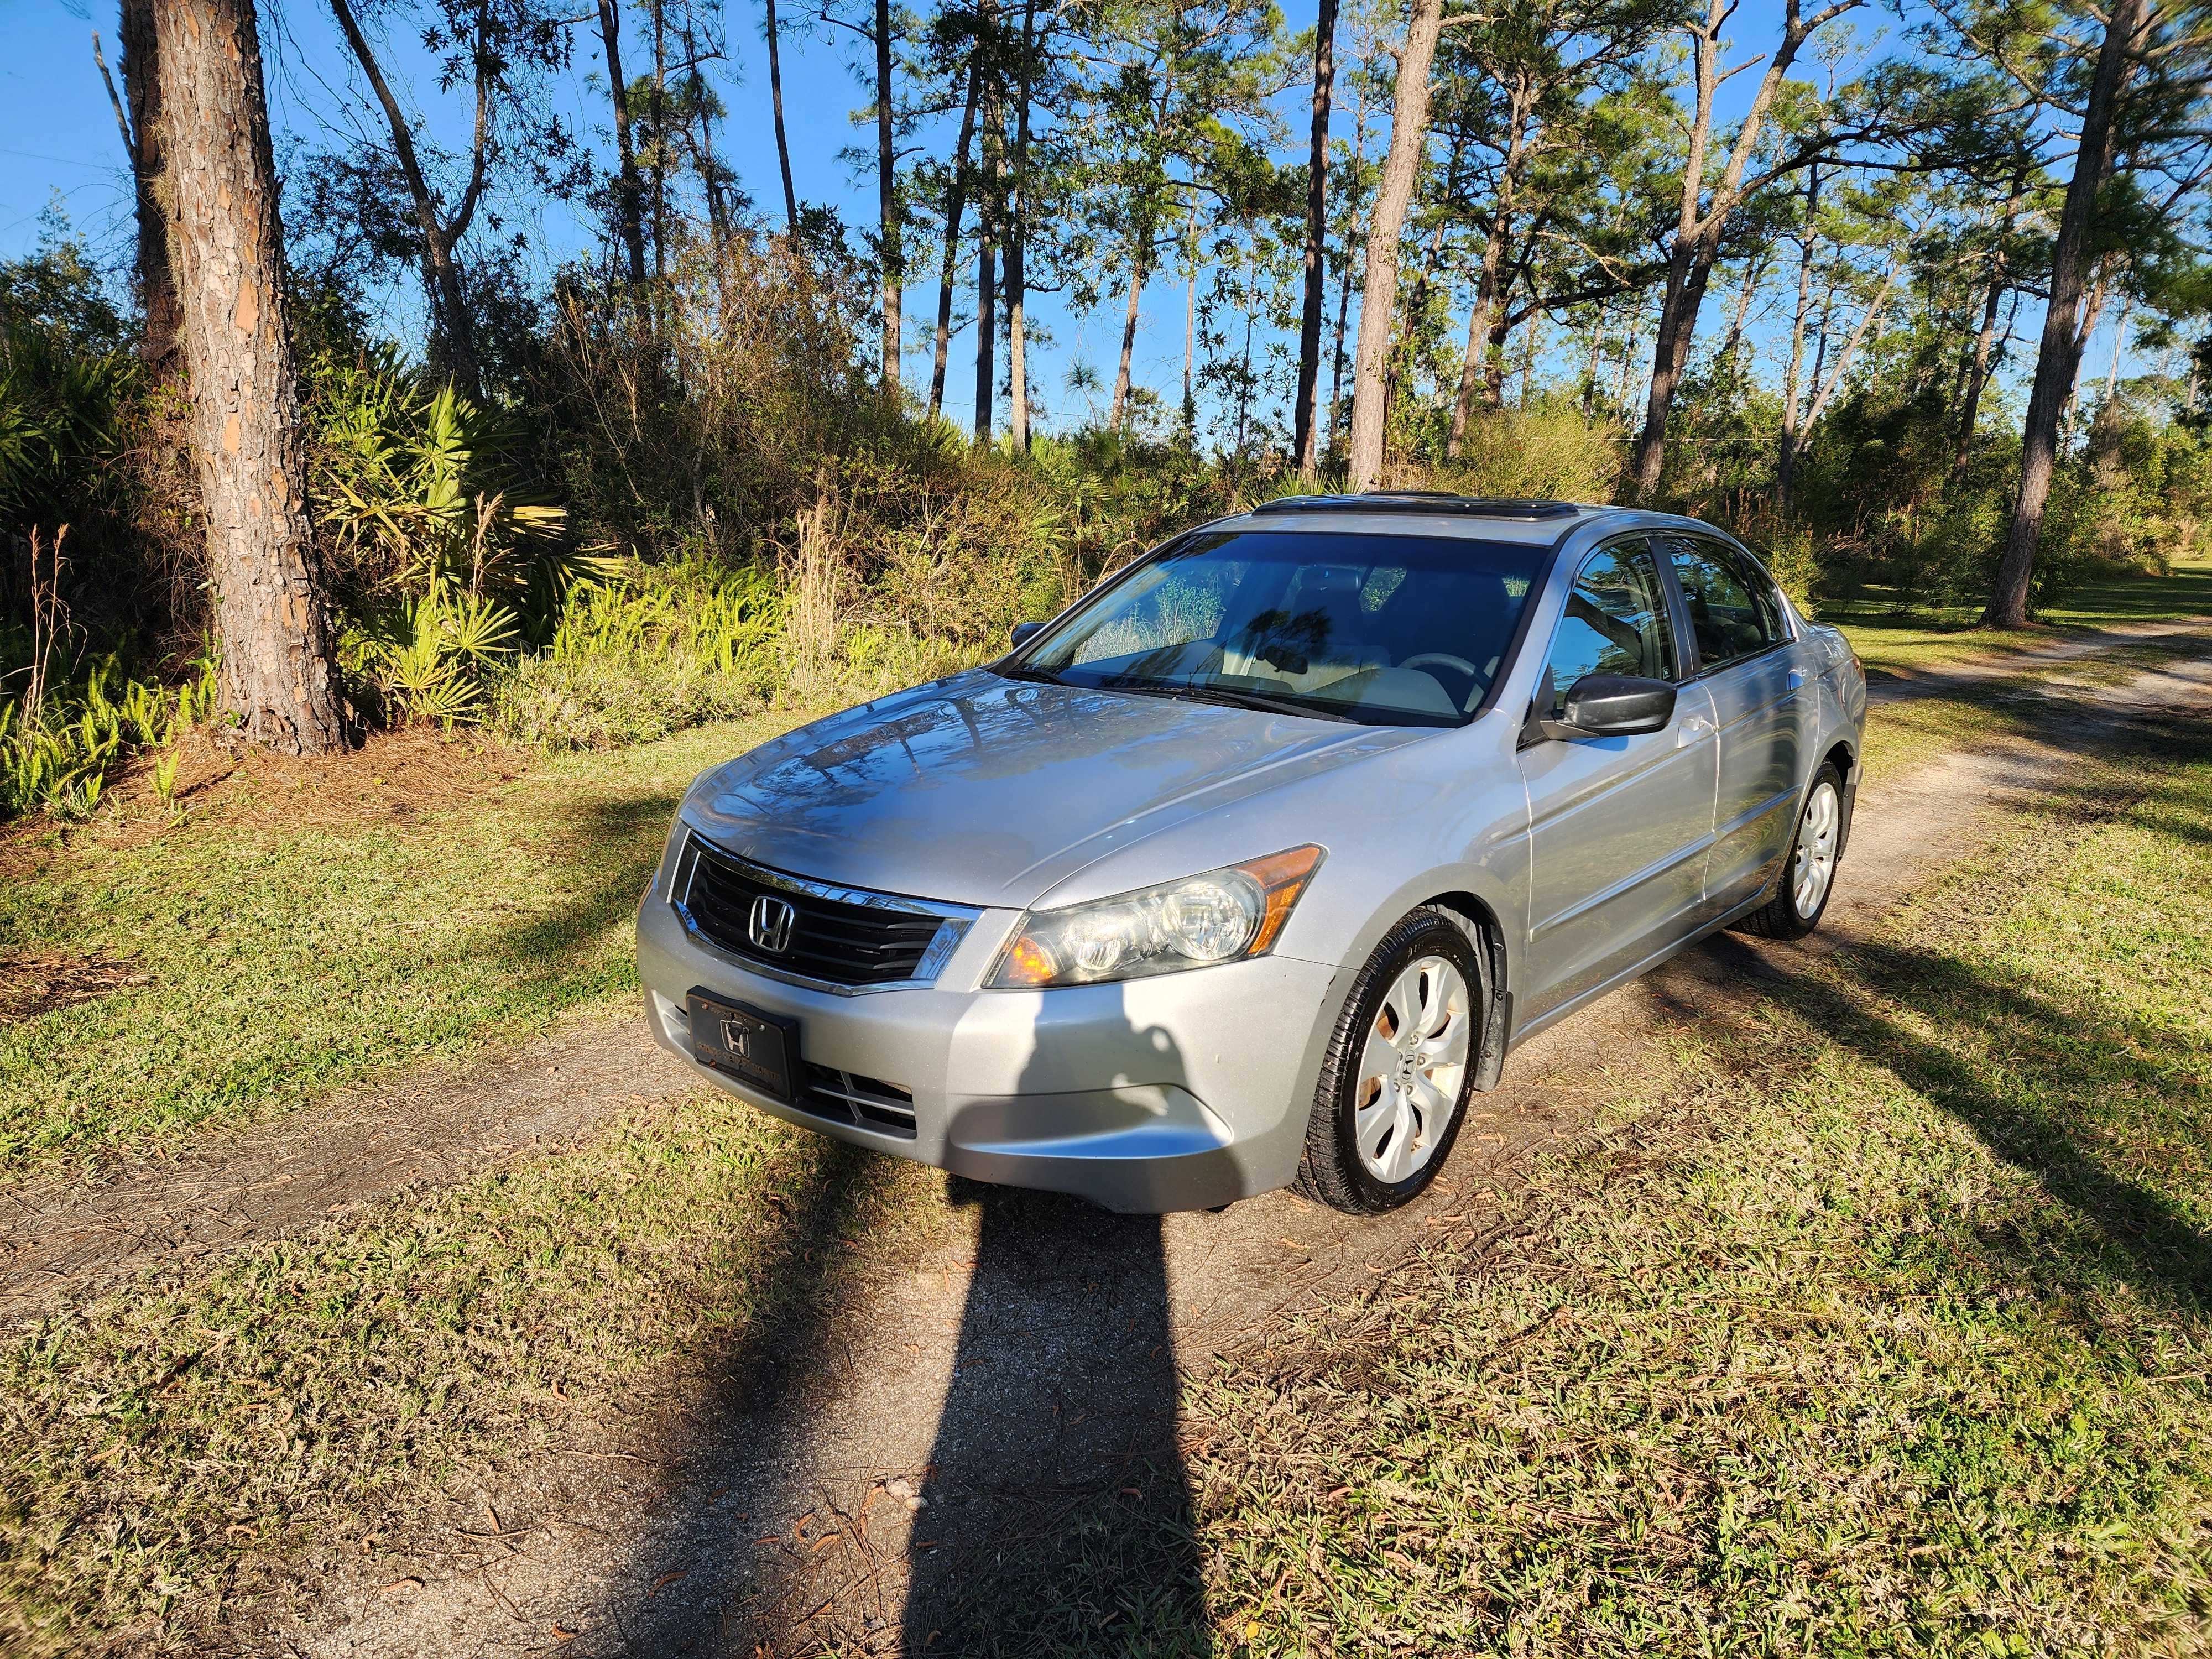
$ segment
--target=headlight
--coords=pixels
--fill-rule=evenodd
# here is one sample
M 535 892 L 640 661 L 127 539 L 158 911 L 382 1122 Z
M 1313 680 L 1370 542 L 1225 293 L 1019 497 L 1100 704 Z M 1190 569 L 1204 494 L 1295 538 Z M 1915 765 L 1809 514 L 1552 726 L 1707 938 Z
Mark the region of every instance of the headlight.
M 994 988 L 1035 988 L 1124 980 L 1241 959 L 1268 951 L 1323 856 L 1322 848 L 1308 845 L 1220 869 L 1081 905 L 1030 913 L 1002 951 L 987 984 Z

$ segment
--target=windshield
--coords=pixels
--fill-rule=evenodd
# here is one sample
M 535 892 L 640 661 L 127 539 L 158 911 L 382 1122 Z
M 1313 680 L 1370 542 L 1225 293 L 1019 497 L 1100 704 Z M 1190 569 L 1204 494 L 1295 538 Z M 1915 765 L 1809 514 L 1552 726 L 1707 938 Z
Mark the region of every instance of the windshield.
M 1003 665 L 1002 672 L 1093 687 L 1192 696 L 1375 724 L 1455 725 L 1468 718 L 1491 687 L 1525 599 L 1541 548 L 1459 538 L 1224 531 L 1200 533 L 1153 557 Z

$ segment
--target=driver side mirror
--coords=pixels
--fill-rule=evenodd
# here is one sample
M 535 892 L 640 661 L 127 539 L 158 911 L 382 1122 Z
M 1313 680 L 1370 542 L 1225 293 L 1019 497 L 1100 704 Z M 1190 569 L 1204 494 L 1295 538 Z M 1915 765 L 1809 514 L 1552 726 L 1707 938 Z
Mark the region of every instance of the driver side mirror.
M 1559 719 L 1532 717 L 1522 744 L 1543 740 L 1628 736 L 1662 731 L 1672 718 L 1677 695 L 1674 685 L 1650 678 L 1598 673 L 1587 675 L 1575 682 L 1565 695 Z
M 1024 622 L 1012 625 L 1010 635 L 1010 647 L 1018 648 L 1042 630 L 1045 624 L 1041 622 Z

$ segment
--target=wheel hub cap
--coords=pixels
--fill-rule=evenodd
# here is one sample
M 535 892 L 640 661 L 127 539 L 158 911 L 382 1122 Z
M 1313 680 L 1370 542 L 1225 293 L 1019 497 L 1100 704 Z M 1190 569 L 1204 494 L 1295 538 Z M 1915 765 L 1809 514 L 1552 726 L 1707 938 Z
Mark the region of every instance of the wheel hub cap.
M 1455 964 L 1439 956 L 1421 957 L 1401 971 L 1382 1001 L 1362 1050 L 1355 1094 L 1355 1136 L 1363 1165 L 1376 1178 L 1393 1186 L 1407 1179 L 1432 1160 L 1457 1109 L 1466 1075 L 1471 1035 L 1468 982 Z

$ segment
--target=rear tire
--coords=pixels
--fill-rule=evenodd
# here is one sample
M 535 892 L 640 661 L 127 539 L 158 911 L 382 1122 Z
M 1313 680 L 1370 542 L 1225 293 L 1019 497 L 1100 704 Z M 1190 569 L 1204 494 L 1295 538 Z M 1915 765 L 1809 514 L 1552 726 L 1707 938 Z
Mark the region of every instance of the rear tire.
M 1460 1129 L 1482 1048 L 1491 997 L 1482 957 L 1458 919 L 1440 907 L 1425 906 L 1407 915 L 1385 935 L 1361 970 L 1332 1034 L 1321 1069 L 1295 1190 L 1336 1209 L 1355 1214 L 1378 1214 L 1413 1200 L 1436 1178 Z
M 1747 931 L 1769 939 L 1794 939 L 1808 936 L 1819 927 L 1832 894 L 1841 848 L 1844 779 L 1832 762 L 1823 762 L 1808 788 L 1789 852 L 1785 854 L 1771 899 L 1737 924 Z

